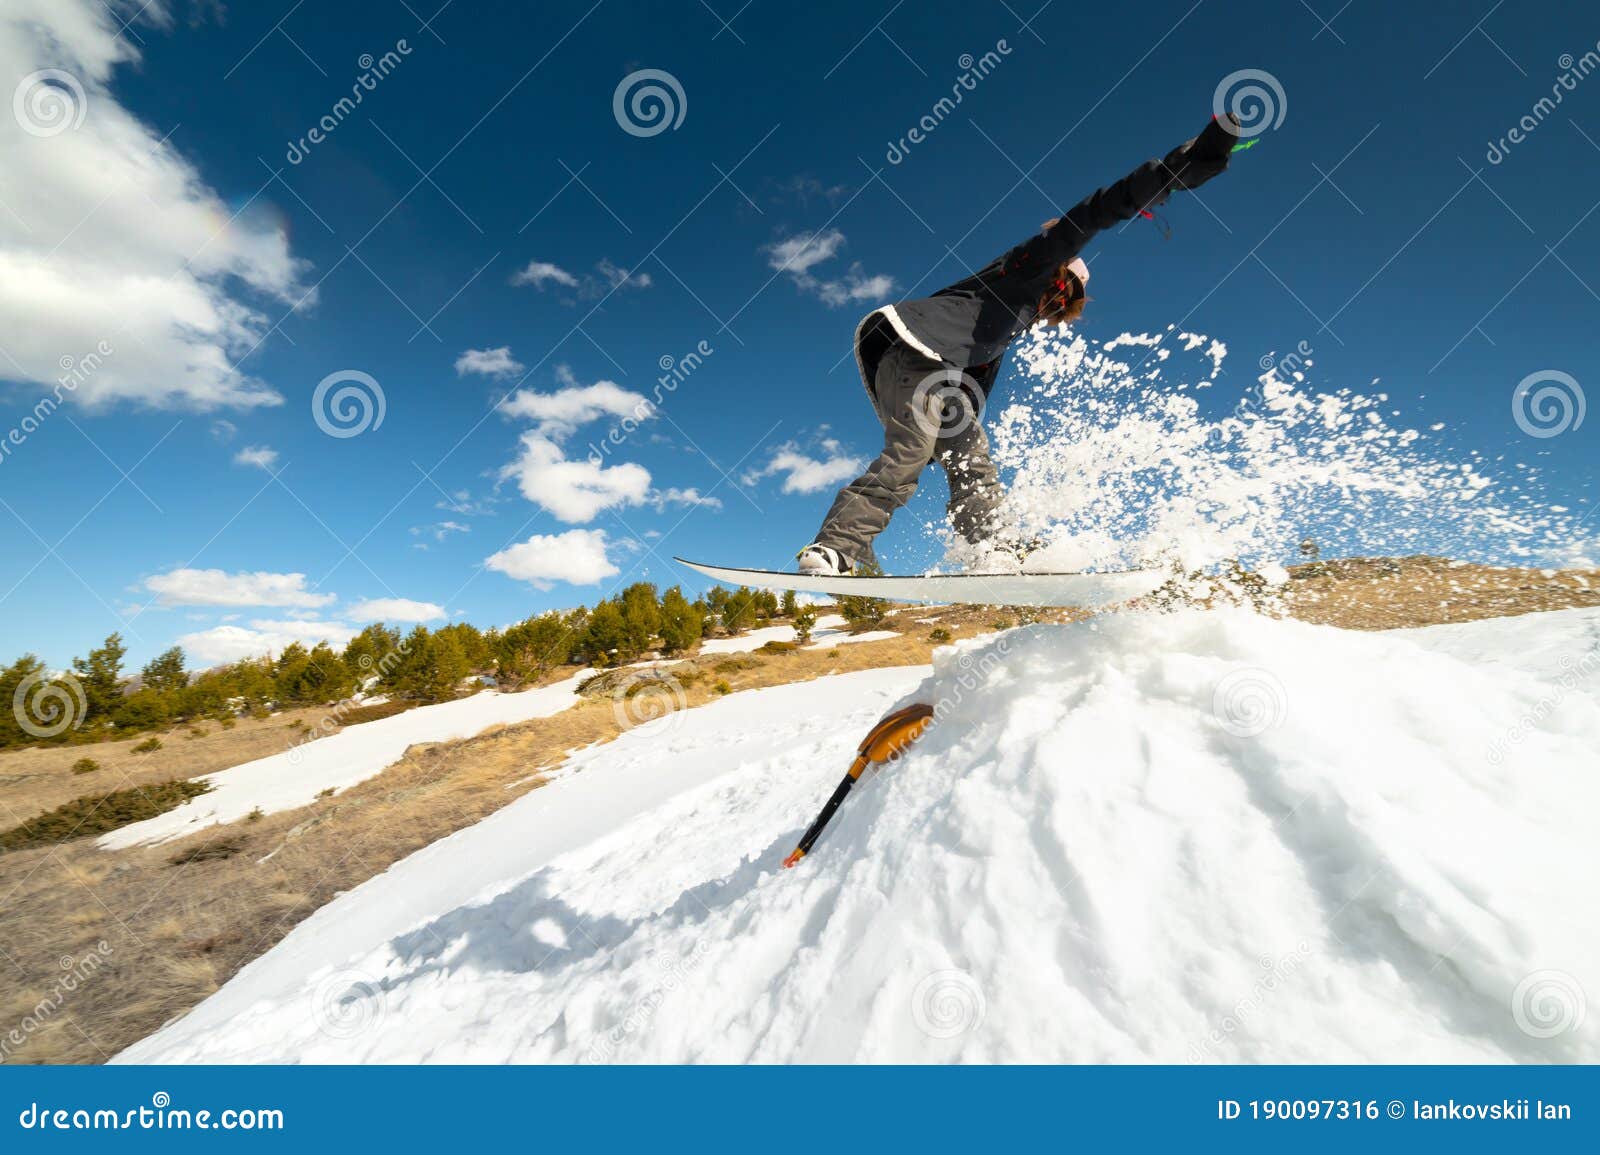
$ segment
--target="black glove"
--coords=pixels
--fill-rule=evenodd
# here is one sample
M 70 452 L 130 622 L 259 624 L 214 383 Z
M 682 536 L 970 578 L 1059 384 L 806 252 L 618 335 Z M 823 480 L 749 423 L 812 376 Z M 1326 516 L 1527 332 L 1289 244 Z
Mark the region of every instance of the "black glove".
M 1231 111 L 1214 117 L 1202 132 L 1182 149 L 1182 160 L 1174 166 L 1175 176 L 1172 187 L 1188 190 L 1197 188 L 1226 169 L 1233 149 L 1240 139 L 1240 121 Z

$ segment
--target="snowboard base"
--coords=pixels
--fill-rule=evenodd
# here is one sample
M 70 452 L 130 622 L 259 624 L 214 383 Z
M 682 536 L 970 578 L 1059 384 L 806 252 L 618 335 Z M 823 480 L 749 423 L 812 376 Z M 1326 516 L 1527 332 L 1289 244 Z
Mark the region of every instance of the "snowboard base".
M 722 582 L 758 588 L 844 596 L 862 596 L 907 602 L 1093 608 L 1146 595 L 1166 583 L 1171 575 L 1163 570 L 1135 570 L 1100 573 L 971 573 L 915 575 L 825 576 L 717 566 L 676 558 L 679 563 Z

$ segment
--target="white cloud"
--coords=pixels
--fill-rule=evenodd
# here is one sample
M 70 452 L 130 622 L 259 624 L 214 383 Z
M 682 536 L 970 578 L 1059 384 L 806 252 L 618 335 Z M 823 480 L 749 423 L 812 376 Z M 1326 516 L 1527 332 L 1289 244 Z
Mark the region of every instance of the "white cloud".
M 607 540 L 604 530 L 571 530 L 558 535 L 533 535 L 528 540 L 501 551 L 486 559 L 486 567 L 518 580 L 525 581 L 540 589 L 549 589 L 555 581 L 579 585 L 591 585 L 618 575 L 620 571 L 607 556 Z
M 312 608 L 325 606 L 336 600 L 336 595 L 315 593 L 305 588 L 306 575 L 299 573 L 244 572 L 230 573 L 217 569 L 181 568 L 145 579 L 145 588 L 156 596 L 160 604 L 170 606 L 262 606 Z
M 803 233 L 768 246 L 769 266 L 778 271 L 799 274 L 805 274 L 815 265 L 831 259 L 844 245 L 846 238 L 840 230 L 831 229 L 821 233 Z
M 766 247 L 769 267 L 789 275 L 800 290 L 814 294 L 832 308 L 852 303 L 881 301 L 889 297 L 894 288 L 893 278 L 887 274 L 867 275 L 859 262 L 852 263 L 841 278 L 825 279 L 813 274 L 812 269 L 836 256 L 846 243 L 845 235 L 835 228 L 818 233 L 803 233 Z
M 617 265 L 608 258 L 601 258 L 594 267 L 596 272 L 577 276 L 554 264 L 535 260 L 512 275 L 510 283 L 515 286 L 531 285 L 542 292 L 549 283 L 576 290 L 579 297 L 587 299 L 599 298 L 611 291 L 647 289 L 653 285 L 653 280 L 649 273 L 632 270 Z
M 843 452 L 837 442 L 827 441 L 824 445 L 825 458 L 818 459 L 801 452 L 792 444 L 778 447 L 766 467 L 746 473 L 742 479 L 748 486 L 763 478 L 780 474 L 785 475 L 781 490 L 786 493 L 813 493 L 837 486 L 858 476 L 866 464 L 864 459 Z
M 653 491 L 650 500 L 658 510 L 668 505 L 681 505 L 722 509 L 722 501 L 714 496 L 701 495 L 696 488 L 683 488 L 671 487 L 664 490 Z
M 458 376 L 473 373 L 498 378 L 515 376 L 524 372 L 524 365 L 512 357 L 508 345 L 489 349 L 469 349 L 463 352 L 453 364 Z
M 885 274 L 865 276 L 859 263 L 853 263 L 842 279 L 817 282 L 814 289 L 826 304 L 836 307 L 855 302 L 878 302 L 888 298 L 894 287 L 893 277 Z
M 277 451 L 267 446 L 253 446 L 243 448 L 234 455 L 233 462 L 240 465 L 255 467 L 270 471 L 277 462 L 279 455 Z
M 297 642 L 310 647 L 324 640 L 336 649 L 342 649 L 359 631 L 345 623 L 313 620 L 278 621 L 257 619 L 250 622 L 248 627 L 223 625 L 179 636 L 177 642 L 191 659 L 212 663 L 234 662 L 244 658 L 279 654 L 290 644 Z
M 629 462 L 610 464 L 596 451 L 581 460 L 569 459 L 562 443 L 581 426 L 608 417 L 621 422 L 642 422 L 656 416 L 656 407 L 647 397 L 607 381 L 581 386 L 565 366 L 557 366 L 556 376 L 566 387 L 550 392 L 519 390 L 499 406 L 506 415 L 536 421 L 536 428 L 522 435 L 520 456 L 501 470 L 500 480 L 515 479 L 523 496 L 568 524 L 588 522 L 607 509 L 648 504 L 661 511 L 670 505 L 721 507 L 721 502 L 692 488 L 652 489 L 652 475 L 644 466 Z
M 285 230 L 264 198 L 237 213 L 205 184 L 199 172 L 162 134 L 169 126 L 145 126 L 118 103 L 109 86 L 117 67 L 138 62 L 137 35 L 123 33 L 111 8 L 94 0 L 8 0 L 0 14 L 0 91 L 15 96 L 19 115 L 0 115 L 0 154 L 6 158 L 6 209 L 0 212 L 0 319 L 10 357 L 0 368 L 4 377 L 40 384 L 93 408 L 129 401 L 153 406 L 203 409 L 281 404 L 282 396 L 236 366 L 267 332 L 272 320 L 233 293 L 241 289 L 260 299 L 276 299 L 276 311 L 311 300 L 301 286 L 306 264 L 291 255 Z M 42 87 L 36 72 L 57 68 L 73 82 Z M 155 6 L 145 19 L 163 24 L 168 18 Z
M 401 598 L 365 599 L 349 607 L 344 615 L 357 622 L 425 622 L 443 619 L 447 616 L 445 609 L 437 604 Z
M 538 422 L 538 432 L 554 437 L 565 437 L 582 425 L 606 416 L 644 421 L 654 416 L 655 406 L 642 394 L 627 390 L 612 382 L 603 380 L 588 386 L 571 386 L 547 393 L 524 389 L 518 391 L 501 403 L 500 410 L 509 417 L 528 419 Z
M 653 281 L 648 273 L 635 271 L 617 266 L 608 259 L 603 258 L 596 264 L 596 269 L 612 289 L 644 289 L 653 286 Z
M 533 260 L 513 275 L 510 283 L 515 286 L 530 285 L 542 290 L 548 282 L 567 287 L 577 287 L 579 283 L 576 277 L 559 266 L 552 263 Z
M 237 425 L 225 419 L 219 419 L 211 425 L 210 430 L 212 437 L 222 443 L 230 442 L 237 432 Z
M 515 479 L 524 497 L 567 523 L 588 522 L 607 508 L 643 504 L 650 494 L 651 474 L 642 466 L 630 462 L 609 466 L 594 460 L 568 460 L 560 445 L 541 432 L 533 431 L 521 435 L 521 455 L 501 471 L 502 479 Z
M 443 541 L 452 533 L 469 533 L 471 526 L 451 519 L 424 526 L 412 526 L 409 532 L 414 535 L 428 534 L 432 536 L 435 541 Z
M 492 516 L 493 497 L 483 500 L 474 500 L 470 492 L 464 489 L 445 494 L 443 498 L 435 503 L 435 507 L 451 513 L 472 516 Z

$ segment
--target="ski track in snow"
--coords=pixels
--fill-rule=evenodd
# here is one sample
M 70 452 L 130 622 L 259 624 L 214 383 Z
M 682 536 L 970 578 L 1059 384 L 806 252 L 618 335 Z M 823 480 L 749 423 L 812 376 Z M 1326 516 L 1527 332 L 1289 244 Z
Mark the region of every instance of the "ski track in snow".
M 1072 625 L 1028 627 L 938 650 L 935 668 L 871 671 L 734 695 L 577 755 L 563 778 L 417 854 L 323 908 L 201 1006 L 118 1057 L 137 1062 L 1069 1061 L 1421 1062 L 1600 1061 L 1600 1016 L 1583 1009 L 1600 991 L 1600 940 L 1591 888 L 1600 866 L 1593 819 L 1600 804 L 1600 610 L 1576 610 L 1385 634 L 1344 631 L 1234 611 L 1112 615 Z M 892 704 L 935 700 L 941 719 L 901 762 L 865 778 L 807 859 L 791 872 L 777 867 L 841 774 L 862 732 Z

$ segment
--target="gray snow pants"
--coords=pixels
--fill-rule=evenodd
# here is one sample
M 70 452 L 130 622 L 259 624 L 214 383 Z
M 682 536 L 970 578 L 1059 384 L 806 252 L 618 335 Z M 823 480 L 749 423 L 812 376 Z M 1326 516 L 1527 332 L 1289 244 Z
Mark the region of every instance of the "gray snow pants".
M 817 543 L 835 549 L 859 566 L 875 562 L 871 542 L 888 524 L 893 513 L 913 496 L 924 468 L 935 462 L 945 471 L 950 491 L 948 511 L 954 530 L 974 544 L 994 536 L 996 512 L 1004 496 L 975 404 L 958 405 L 960 371 L 945 362 L 930 360 L 899 340 L 885 352 L 875 371 L 874 390 L 878 412 L 885 425 L 885 447 L 863 475 L 839 491 L 816 537 Z

